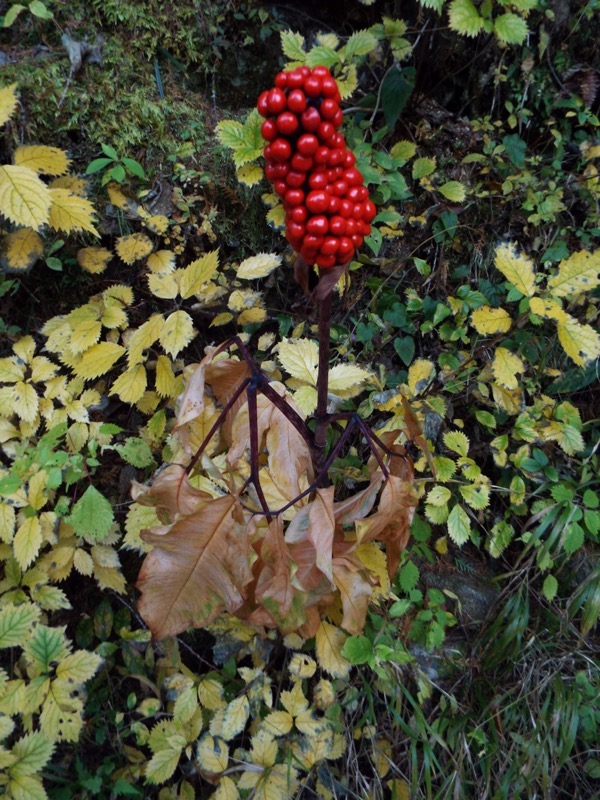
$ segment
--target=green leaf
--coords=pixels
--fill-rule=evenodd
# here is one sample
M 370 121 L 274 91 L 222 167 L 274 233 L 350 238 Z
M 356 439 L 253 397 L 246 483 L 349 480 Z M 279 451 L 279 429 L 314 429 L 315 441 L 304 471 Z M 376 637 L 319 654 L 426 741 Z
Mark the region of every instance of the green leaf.
M 524 42 L 528 34 L 528 29 L 524 20 L 519 16 L 510 12 L 501 15 L 494 20 L 494 31 L 498 39 L 502 42 L 508 44 L 520 44 Z
M 13 4 L 8 10 L 4 18 L 3 27 L 7 28 L 11 26 L 18 16 L 26 7 L 21 4 Z
M 317 45 L 310 50 L 306 57 L 306 64 L 311 67 L 322 65 L 330 68 L 340 62 L 340 54 L 333 48 L 321 45 Z
M 109 158 L 100 158 L 92 160 L 86 169 L 85 174 L 89 175 L 97 172 L 114 163 L 113 159 Z
M 461 456 L 465 457 L 468 455 L 469 443 L 468 437 L 462 431 L 452 431 L 444 434 L 443 439 L 447 448 Z
M 459 546 L 468 541 L 471 531 L 470 521 L 468 515 L 461 506 L 456 504 L 450 513 L 447 523 L 448 533 L 453 542 Z
M 117 152 L 113 146 L 105 144 L 101 144 L 101 148 L 104 154 L 114 161 L 118 161 L 119 157 Z
M 548 602 L 551 602 L 556 595 L 558 587 L 558 583 L 555 577 L 549 574 L 545 578 L 542 589 L 542 593 Z
M 143 439 L 135 437 L 130 437 L 122 444 L 116 445 L 115 448 L 127 463 L 137 468 L 142 468 L 151 466 L 154 462 L 152 452 L 149 446 Z
M 479 410 L 474 413 L 476 418 L 483 426 L 491 428 L 495 428 L 497 423 L 495 418 L 490 412 Z
M 18 760 L 10 766 L 10 774 L 12 778 L 19 776 L 28 775 L 38 772 L 45 766 L 52 754 L 54 747 L 54 742 L 50 741 L 42 732 L 33 732 L 18 740 L 14 745 L 12 749 L 12 753 Z
M 217 138 L 222 144 L 233 149 L 237 148 L 244 141 L 244 129 L 242 124 L 235 120 L 223 120 L 216 125 Z
M 571 523 L 568 527 L 563 542 L 563 549 L 567 554 L 571 554 L 578 550 L 583 544 L 585 536 L 583 527 L 576 523 Z
M 405 365 L 409 366 L 414 358 L 415 350 L 415 342 L 413 337 L 408 336 L 394 339 L 394 348 L 396 352 Z
M 32 627 L 38 619 L 40 615 L 40 609 L 36 606 L 30 603 L 24 603 L 17 606 L 10 604 L 6 605 L 0 609 L 0 648 L 15 647 L 24 644 L 31 633 Z
M 64 628 L 49 627 L 45 625 L 37 625 L 33 634 L 25 645 L 24 650 L 27 659 L 33 664 L 39 672 L 46 673 L 50 670 L 50 666 L 53 662 L 57 662 L 68 655 L 67 641 L 64 632 Z
M 404 567 L 400 570 L 399 577 L 399 583 L 404 592 L 410 592 L 416 585 L 419 579 L 420 573 L 418 568 L 412 561 L 408 561 Z
M 78 536 L 87 537 L 99 541 L 107 536 L 114 522 L 114 514 L 110 503 L 95 487 L 90 485 L 82 496 L 74 505 L 71 514 L 66 521 L 71 525 Z
M 436 170 L 436 158 L 430 158 L 422 157 L 414 160 L 412 167 L 412 175 L 413 179 L 418 180 L 431 174 Z
M 287 31 L 282 31 L 280 37 L 282 50 L 285 56 L 292 61 L 298 61 L 304 63 L 306 59 L 306 54 L 304 50 L 304 37 L 300 34 L 289 30 Z
M 29 5 L 29 9 L 33 15 L 39 18 L 48 20 L 53 18 L 53 14 L 51 10 L 49 10 L 41 0 L 33 0 Z
M 131 174 L 144 180 L 146 176 L 143 168 L 141 164 L 135 160 L 124 156 L 121 160 L 127 171 Z
M 346 62 L 353 62 L 357 56 L 364 56 L 368 54 L 376 48 L 378 44 L 376 37 L 368 30 L 360 30 L 355 32 L 351 35 L 342 51 Z
M 445 197 L 452 202 L 461 203 L 463 202 L 466 196 L 466 188 L 461 182 L 454 180 L 444 183 L 439 189 L 440 193 Z
M 348 637 L 342 649 L 342 655 L 349 660 L 351 664 L 355 665 L 369 663 L 373 656 L 373 647 L 371 642 L 365 635 L 354 635 Z
M 406 69 L 393 69 L 387 73 L 381 87 L 381 97 L 382 107 L 386 123 L 389 129 L 392 130 L 405 107 L 414 89 L 414 70 Z
M 502 137 L 502 143 L 511 162 L 519 169 L 525 168 L 526 144 L 516 133 Z
M 471 0 L 452 0 L 449 7 L 449 27 L 460 34 L 470 37 L 476 37 L 482 29 L 484 21 Z

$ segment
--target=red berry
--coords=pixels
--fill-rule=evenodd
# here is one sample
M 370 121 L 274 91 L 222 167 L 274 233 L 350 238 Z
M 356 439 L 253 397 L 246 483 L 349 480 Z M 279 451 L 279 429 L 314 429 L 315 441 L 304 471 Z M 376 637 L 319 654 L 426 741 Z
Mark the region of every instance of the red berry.
M 307 196 L 306 201 L 306 205 L 309 211 L 314 214 L 322 214 L 328 210 L 329 202 L 329 193 L 323 190 L 312 190 Z
M 352 215 L 353 207 L 353 203 L 347 199 L 343 199 L 341 202 L 339 213 L 342 217 L 347 219 Z
M 292 220 L 287 225 L 287 230 L 291 236 L 295 239 L 302 240 L 306 232 L 306 227 L 304 224 L 296 222 Z
M 358 221 L 362 221 L 363 208 L 362 204 L 359 203 L 354 205 L 352 215 L 353 218 Z
M 338 236 L 343 236 L 346 232 L 346 221 L 342 216 L 336 215 L 331 218 L 329 224 L 329 232 Z
M 346 221 L 346 234 L 351 237 L 352 235 L 356 234 L 357 230 L 357 225 L 356 221 L 353 217 L 349 217 Z M 287 201 L 287 194 L 286 199 Z
M 288 72 L 281 72 L 276 75 L 274 82 L 276 87 L 283 89 L 285 89 L 287 85 L 288 76 Z
M 304 77 L 305 78 L 311 75 L 311 70 L 308 66 L 304 65 L 303 65 L 298 68 L 300 72 Z
M 289 110 L 295 113 L 301 113 L 306 109 L 307 101 L 304 92 L 299 88 L 291 90 L 287 97 L 287 106 Z
M 320 164 L 326 164 L 330 153 L 329 147 L 323 145 L 318 148 L 314 155 L 314 159 L 315 163 Z
M 293 188 L 298 188 L 302 187 L 305 182 L 306 178 L 306 173 L 291 170 L 286 177 L 286 181 L 288 185 Z
M 273 164 L 274 168 L 274 175 L 275 179 L 284 179 L 287 175 L 290 170 L 290 165 L 286 161 L 282 163 Z
M 336 262 L 335 255 L 326 255 L 322 253 L 318 253 L 316 257 L 316 261 L 317 265 L 323 269 L 328 269 L 334 266 Z
M 345 156 L 344 149 L 335 147 L 337 148 L 331 150 L 329 154 L 328 161 L 329 166 L 333 166 L 340 165 L 344 160 Z
M 305 227 L 309 233 L 317 235 L 323 235 L 327 233 L 329 225 L 327 217 L 323 215 L 319 215 L 310 217 Z
M 276 123 L 277 130 L 283 135 L 288 136 L 294 133 L 298 127 L 298 120 L 295 114 L 290 111 L 284 111 L 278 115 Z
M 339 247 L 339 239 L 337 236 L 329 235 L 330 236 L 325 236 L 324 240 L 319 249 L 322 254 L 329 255 L 334 255 L 338 251 Z
M 303 259 L 307 264 L 312 265 L 318 251 L 317 248 L 307 248 L 303 243 L 300 250 L 300 253 Z
M 314 155 L 319 146 L 318 138 L 311 133 L 307 133 L 300 136 L 297 142 L 297 149 L 300 154 L 306 156 Z
M 307 131 L 313 133 L 317 131 L 322 121 L 318 110 L 313 106 L 308 106 L 301 115 L 301 123 L 303 128 Z
M 312 75 L 322 78 L 331 77 L 330 71 L 328 67 L 321 65 L 317 65 L 312 70 Z
M 328 213 L 332 215 L 336 214 L 340 211 L 341 205 L 341 198 L 331 194 L 329 202 Z
M 338 107 L 338 109 L 332 120 L 333 125 L 336 129 L 338 128 L 342 125 L 343 121 L 343 112 Z
M 345 142 L 343 134 L 340 132 L 338 132 L 333 139 L 331 146 L 336 148 L 340 148 L 344 149 L 344 154 L 347 152 L 345 148 Z
M 284 180 L 277 180 L 273 182 L 273 186 L 274 190 L 280 197 L 284 197 L 289 190 L 289 188 Z
M 293 221 L 297 223 L 305 223 L 308 217 L 308 212 L 307 208 L 303 205 L 299 205 L 290 210 L 290 216 Z
M 365 200 L 363 204 L 363 212 L 362 216 L 366 223 L 370 223 L 375 217 L 377 212 L 375 204 L 370 200 Z
M 351 238 L 355 248 L 359 248 L 362 244 L 363 242 L 363 238 L 364 237 L 359 234 L 354 234 Z
M 289 160 L 291 156 L 291 144 L 285 139 L 279 138 L 270 144 L 271 152 L 271 157 L 278 162 L 283 162 Z
M 329 122 L 321 122 L 318 127 L 317 133 L 322 142 L 329 142 L 335 133 L 335 129 L 333 125 Z
M 345 197 L 348 190 L 348 186 L 346 182 L 342 180 L 336 180 L 333 185 L 331 189 L 331 193 L 339 197 Z
M 257 108 L 261 116 L 265 117 L 269 114 L 268 105 L 268 96 L 269 92 L 265 90 L 260 95 L 257 102 Z
M 313 159 L 309 157 L 302 155 L 298 153 L 295 153 L 292 158 L 291 162 L 291 166 L 295 171 L 304 172 L 308 172 L 312 169 L 313 165 Z
M 268 141 L 272 141 L 276 139 L 278 134 L 278 129 L 276 124 L 273 119 L 265 119 L 261 126 L 261 134 L 264 139 Z
M 305 196 L 303 190 L 296 188 L 289 188 L 285 195 L 285 202 L 289 207 L 293 207 L 301 205 L 304 201 Z
M 359 186 L 363 184 L 363 178 L 362 174 L 358 169 L 354 167 L 349 168 L 345 169 L 344 178 L 347 183 L 349 187 L 355 186 Z
M 339 107 L 335 101 L 331 98 L 325 98 L 322 102 L 320 108 L 320 113 L 323 118 L 327 120 L 332 121 L 336 113 L 339 109 Z
M 347 149 L 343 166 L 346 168 L 352 168 L 356 163 L 356 158 L 353 152 Z
M 287 88 L 292 89 L 297 89 L 302 87 L 304 83 L 304 75 L 298 68 L 288 73 L 287 82 Z
M 338 257 L 342 257 L 345 260 L 349 260 L 353 254 L 354 250 L 354 245 L 351 238 L 344 236 L 340 238 L 338 250 Z
M 318 250 L 323 241 L 324 237 L 322 235 L 318 235 L 307 233 L 304 238 L 303 242 L 303 246 L 310 249 Z
M 325 189 L 329 182 L 327 173 L 322 171 L 313 171 L 309 176 L 308 180 L 308 184 L 311 189 Z
M 318 97 L 321 93 L 322 82 L 322 78 L 317 75 L 313 74 L 306 78 L 304 85 L 304 90 L 306 94 L 310 97 Z
M 284 93 L 281 89 L 276 87 L 268 91 L 267 106 L 270 114 L 278 114 L 285 110 L 287 103 L 286 97 Z
M 265 174 L 268 180 L 272 182 L 276 179 L 276 176 L 274 172 L 275 168 L 275 165 L 271 164 L 267 164 L 265 167 Z
M 324 76 L 322 82 L 322 93 L 324 97 L 328 98 L 332 98 L 338 91 L 337 83 L 333 77 L 329 76 Z
M 363 230 L 363 234 L 365 237 L 369 235 L 370 235 L 372 228 L 370 224 L 366 223 L 364 223 Z
M 348 191 L 348 199 L 354 203 L 358 203 L 368 198 L 368 191 L 366 187 L 362 186 L 352 186 Z

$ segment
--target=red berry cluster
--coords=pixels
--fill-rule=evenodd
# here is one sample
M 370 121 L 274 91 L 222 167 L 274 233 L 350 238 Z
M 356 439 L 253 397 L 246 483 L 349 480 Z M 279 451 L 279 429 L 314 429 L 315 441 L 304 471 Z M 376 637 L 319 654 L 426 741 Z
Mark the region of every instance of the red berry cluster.
M 265 140 L 266 176 L 272 182 L 275 192 L 282 198 L 286 216 L 286 238 L 307 263 L 326 269 L 349 261 L 370 231 L 376 208 L 370 199 L 354 155 L 346 146 L 343 134 L 338 131 L 343 120 L 338 86 L 327 67 L 317 66 L 312 69 L 304 66 L 277 74 L 274 88 L 261 93 L 257 105 L 258 111 L 265 119 L 260 129 Z

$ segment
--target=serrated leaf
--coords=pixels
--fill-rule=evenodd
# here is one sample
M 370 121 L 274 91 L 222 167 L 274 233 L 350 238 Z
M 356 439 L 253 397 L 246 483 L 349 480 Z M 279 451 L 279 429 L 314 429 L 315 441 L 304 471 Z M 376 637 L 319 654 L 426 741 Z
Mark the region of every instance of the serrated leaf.
M 520 44 L 524 42 L 528 34 L 528 28 L 523 18 L 512 12 L 508 12 L 498 16 L 494 20 L 494 31 L 498 39 L 502 42 L 508 44 Z
M 41 780 L 38 776 L 26 775 L 18 775 L 9 779 L 6 787 L 8 795 L 12 800 L 49 800 L 44 788 Z
M 429 492 L 427 496 L 426 502 L 435 506 L 442 506 L 446 505 L 451 496 L 450 490 L 445 487 L 439 486 L 434 486 Z
M 408 373 L 408 385 L 412 396 L 414 397 L 423 392 L 429 385 L 435 375 L 435 366 L 432 361 L 423 359 L 418 359 L 411 364 Z
M 568 322 L 569 316 L 563 309 L 559 302 L 551 298 L 541 298 L 536 296 L 531 298 L 530 303 L 530 310 L 532 313 L 542 317 L 552 319 L 560 323 Z
M 17 148 L 13 156 L 13 164 L 20 166 L 25 166 L 39 174 L 45 174 L 53 176 L 59 176 L 64 174 L 68 171 L 70 160 L 65 152 L 57 147 L 38 145 L 23 146 Z
M 306 57 L 306 64 L 311 67 L 322 65 L 330 68 L 339 63 L 340 61 L 340 54 L 332 47 L 320 44 L 313 47 L 308 53 Z
M 261 181 L 264 176 L 263 169 L 258 165 L 247 163 L 236 170 L 236 176 L 239 182 L 249 187 L 257 185 Z
M 13 548 L 14 556 L 22 570 L 26 570 L 29 565 L 34 561 L 38 554 L 42 543 L 42 531 L 39 517 L 35 516 L 27 519 L 19 526 L 15 534 L 13 542 Z
M 157 358 L 156 367 L 155 388 L 160 397 L 171 397 L 175 390 L 175 376 L 173 372 L 172 363 L 168 357 L 162 355 Z
M 31 603 L 26 602 L 16 606 L 9 603 L 0 609 L 0 649 L 9 647 L 22 646 L 31 634 L 33 626 L 38 620 L 41 613 L 39 607 Z
M 238 278 L 250 280 L 265 277 L 271 273 L 275 269 L 281 265 L 282 261 L 281 256 L 271 253 L 261 253 L 248 258 L 241 262 L 236 273 Z
M 164 319 L 161 314 L 154 314 L 132 333 L 128 341 L 127 358 L 130 367 L 136 364 L 144 361 L 144 351 L 151 347 L 158 340 L 164 324 Z
M 378 43 L 377 39 L 370 30 L 365 29 L 354 32 L 349 38 L 343 50 L 345 61 L 352 62 L 358 57 L 367 55 L 377 47 Z
M 338 77 L 337 81 L 342 101 L 348 99 L 358 87 L 358 79 L 357 68 L 355 64 L 350 64 L 347 69 L 346 73 L 344 77 Z
M 408 162 L 415 154 L 417 149 L 416 144 L 408 140 L 402 140 L 395 143 L 391 149 L 390 153 L 394 159 L 401 159 Z
M 39 405 L 39 398 L 33 386 L 29 383 L 19 381 L 15 383 L 13 388 L 15 405 L 14 410 L 17 415 L 22 421 L 32 423 L 36 421 Z
M 181 273 L 179 279 L 179 290 L 182 298 L 186 299 L 195 295 L 201 296 L 203 286 L 211 280 L 215 275 L 219 262 L 218 256 L 219 252 L 217 249 L 207 253 L 187 266 Z
M 109 395 L 115 394 L 124 402 L 133 404 L 139 401 L 146 390 L 147 382 L 147 375 L 146 370 L 143 364 L 136 364 L 125 371 L 113 382 Z
M 548 574 L 545 579 L 542 588 L 542 593 L 545 598 L 548 602 L 552 601 L 556 595 L 558 588 L 558 581 L 553 575 Z
M 179 310 L 169 315 L 166 319 L 160 335 L 159 340 L 165 351 L 173 358 L 177 356 L 181 350 L 187 346 L 193 339 L 195 334 L 192 320 L 189 314 L 183 310 Z
M 48 223 L 52 199 L 48 188 L 34 172 L 26 167 L 11 165 L 1 165 L 0 170 L 0 213 L 16 224 L 36 229 Z
M 361 391 L 364 383 L 372 379 L 372 373 L 365 369 L 354 364 L 336 364 L 329 372 L 329 381 L 328 385 L 330 392 L 344 398 L 349 398 L 353 397 Z
M 419 568 L 410 560 L 400 569 L 399 578 L 399 582 L 402 589 L 408 594 L 416 585 L 420 576 Z
M 12 116 L 18 104 L 18 97 L 16 92 L 17 88 L 17 83 L 16 82 L 7 86 L 0 88 L 0 125 L 4 125 Z
M 504 347 L 497 347 L 492 364 L 492 370 L 497 383 L 501 386 L 509 390 L 517 389 L 519 382 L 519 375 L 525 371 L 525 366 L 522 360 L 516 355 Z
M 448 181 L 438 188 L 440 192 L 445 197 L 452 202 L 461 203 L 463 202 L 466 196 L 466 188 L 460 181 Z
M 198 743 L 196 758 L 200 769 L 212 774 L 224 772 L 227 767 L 229 759 L 229 751 L 226 743 L 221 737 L 205 734 Z
M 584 292 L 590 292 L 600 284 L 600 249 L 591 253 L 585 250 L 574 253 L 567 259 L 560 262 L 557 274 L 548 281 L 548 288 L 556 297 L 569 297 Z
M 341 654 L 347 637 L 345 633 L 339 628 L 322 619 L 316 634 L 316 652 L 318 661 L 321 668 L 335 678 L 346 678 L 349 674 L 351 667 L 350 662 Z
M 456 545 L 461 546 L 469 539 L 471 530 L 470 521 L 468 515 L 461 506 L 456 504 L 450 513 L 447 522 L 448 534 L 452 540 Z
M 169 250 L 159 250 L 149 255 L 147 261 L 147 266 L 153 273 L 166 272 L 172 272 L 175 267 L 175 253 Z
M 567 321 L 562 324 L 558 324 L 557 329 L 559 341 L 567 355 L 579 366 L 585 366 L 593 361 L 600 356 L 600 334 L 589 325 L 580 324 L 577 320 L 569 315 L 567 315 Z
M 248 699 L 245 695 L 241 695 L 230 702 L 224 710 L 221 723 L 220 735 L 225 741 L 229 741 L 242 732 L 246 725 L 250 712 L 250 705 Z
M 461 431 L 452 431 L 444 434 L 443 439 L 446 447 L 461 456 L 465 457 L 468 455 L 469 443 L 468 437 Z
M 278 359 L 283 368 L 293 377 L 303 381 L 312 386 L 316 385 L 318 361 L 318 346 L 316 342 L 306 339 L 284 340 L 278 347 Z
M 459 490 L 461 495 L 466 503 L 472 508 L 476 510 L 481 510 L 485 508 L 489 505 L 489 500 L 490 490 L 486 485 L 478 484 L 469 484 L 471 485 L 461 486 Z
M 144 774 L 147 782 L 153 784 L 165 783 L 174 773 L 178 765 L 181 754 L 181 749 L 176 749 L 169 748 L 162 749 L 155 753 L 146 765 Z
M 68 233 L 74 231 L 87 231 L 99 237 L 99 234 L 92 222 L 94 211 L 92 204 L 86 199 L 72 193 L 65 189 L 55 188 L 49 190 L 51 202 L 48 219 L 49 225 L 55 230 Z
M 66 189 L 72 193 L 84 197 L 87 195 L 89 186 L 87 181 L 83 178 L 72 175 L 66 175 L 61 177 L 56 178 L 49 183 L 49 188 L 61 188 Z
M 217 125 L 215 129 L 218 140 L 224 145 L 233 149 L 237 148 L 243 142 L 244 136 L 244 132 L 243 125 L 239 122 L 235 120 L 222 120 Z
M 112 507 L 108 500 L 94 486 L 90 485 L 74 505 L 70 515 L 67 519 L 77 535 L 99 541 L 105 538 L 111 530 L 114 520 L 114 515 Z
M 503 244 L 496 248 L 496 259 L 495 266 L 516 289 L 522 294 L 531 298 L 535 293 L 535 276 L 532 260 L 523 254 L 519 254 L 513 244 Z
M 485 335 L 492 335 L 498 333 L 506 333 L 511 327 L 512 323 L 512 319 L 509 313 L 501 308 L 494 308 L 486 305 L 472 312 L 471 323 L 478 333 Z
M 76 258 L 78 263 L 86 272 L 93 274 L 101 274 L 106 268 L 113 256 L 112 252 L 106 248 L 98 246 L 79 248 Z
M 470 37 L 477 36 L 482 29 L 484 22 L 477 9 L 471 0 L 452 0 L 448 9 L 449 17 L 449 25 L 451 29 L 462 35 Z
M 301 34 L 288 30 L 286 31 L 281 31 L 280 35 L 281 47 L 284 54 L 287 58 L 294 62 L 299 62 L 304 63 L 306 58 L 306 54 L 304 50 L 305 41 Z
M 147 467 L 152 465 L 154 460 L 150 447 L 144 440 L 138 437 L 130 437 L 122 444 L 116 445 L 115 448 L 126 462 L 139 469 Z
M 421 157 L 414 161 L 412 167 L 412 175 L 413 179 L 417 180 L 430 175 L 436 170 L 436 159 L 434 158 Z
M 30 268 L 43 254 L 43 243 L 38 233 L 29 228 L 22 228 L 6 234 L 3 238 L 3 247 L 2 260 L 5 261 L 7 268 L 13 270 L 24 271 Z
M 76 376 L 86 379 L 90 379 L 98 377 L 107 373 L 115 363 L 125 352 L 125 348 L 121 345 L 111 342 L 101 342 L 90 347 L 84 354 L 81 361 L 73 368 Z
M 153 248 L 153 242 L 144 234 L 140 232 L 119 237 L 116 243 L 116 251 L 119 256 L 126 264 L 131 265 L 150 254 Z

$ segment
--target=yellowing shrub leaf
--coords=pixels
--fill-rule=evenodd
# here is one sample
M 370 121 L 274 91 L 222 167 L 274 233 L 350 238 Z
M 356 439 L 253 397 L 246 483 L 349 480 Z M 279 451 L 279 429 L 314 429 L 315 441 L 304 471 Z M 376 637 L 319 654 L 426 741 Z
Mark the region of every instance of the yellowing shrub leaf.
M 146 389 L 147 381 L 147 376 L 145 367 L 141 364 L 136 364 L 121 374 L 113 384 L 109 394 L 117 394 L 123 402 L 132 403 L 136 403 L 143 395 Z
M 318 346 L 316 342 L 306 339 L 296 339 L 294 340 L 284 340 L 278 347 L 278 359 L 284 369 L 293 377 L 303 381 L 313 386 L 316 384 L 318 360 Z
M 21 228 L 6 235 L 3 240 L 3 248 L 2 259 L 8 269 L 22 271 L 29 269 L 43 254 L 43 244 L 39 234 L 30 228 Z
M 18 98 L 16 93 L 17 83 L 14 83 L 0 89 L 0 125 L 4 125 L 12 116 L 16 108 L 18 102 Z
M 473 0 L 452 0 L 449 7 L 449 25 L 451 29 L 462 35 L 475 38 L 482 29 L 483 25 L 483 20 L 472 1 Z
M 474 311 L 471 318 L 471 323 L 478 333 L 485 335 L 490 335 L 508 332 L 512 324 L 512 319 L 506 310 L 499 308 L 492 308 L 489 306 L 484 306 Z
M 556 297 L 568 297 L 584 291 L 588 292 L 595 288 L 600 282 L 600 249 L 591 253 L 585 250 L 574 253 L 567 259 L 560 262 L 558 272 L 548 283 L 548 288 Z
M 179 292 L 184 299 L 200 294 L 203 286 L 211 280 L 214 276 L 218 266 L 218 249 L 202 255 L 203 256 L 194 261 L 181 271 L 179 279 Z
M 70 160 L 65 152 L 59 148 L 55 147 L 39 145 L 24 145 L 17 148 L 13 156 L 13 162 L 15 165 L 24 166 L 39 174 L 45 174 L 53 176 L 59 176 L 63 175 L 68 171 Z
M 600 334 L 589 325 L 585 325 L 581 324 L 571 316 L 567 315 L 567 321 L 557 326 L 559 340 L 564 350 L 577 365 L 584 366 L 600 356 Z
M 15 405 L 14 410 L 17 415 L 22 421 L 33 423 L 37 417 L 39 405 L 39 398 L 33 386 L 29 383 L 23 381 L 19 381 L 14 384 L 14 395 Z
M 106 268 L 113 255 L 111 251 L 106 248 L 98 246 L 79 248 L 76 258 L 79 265 L 86 271 L 92 274 L 101 274 Z
M 152 242 L 144 233 L 135 233 L 128 235 L 119 237 L 116 244 L 116 250 L 119 256 L 126 264 L 131 265 L 137 261 L 147 256 L 152 252 L 153 246 Z
M 236 170 L 236 175 L 239 182 L 247 186 L 253 186 L 259 183 L 263 177 L 264 173 L 260 166 L 252 164 L 247 164 Z
M 34 561 L 38 554 L 42 543 L 42 532 L 39 517 L 35 516 L 27 519 L 19 526 L 15 534 L 13 542 L 13 551 L 15 559 L 23 571 Z
M 530 311 L 535 314 L 542 317 L 552 319 L 560 323 L 568 322 L 568 316 L 558 301 L 548 298 L 532 297 L 530 301 Z
M 0 213 L 16 224 L 37 229 L 48 222 L 52 200 L 49 189 L 33 171 L 26 167 L 11 165 L 2 165 L 0 169 Z
M 363 384 L 373 377 L 369 371 L 354 364 L 336 364 L 329 372 L 329 390 L 333 393 L 345 398 L 353 397 L 360 392 Z
M 67 190 L 74 194 L 84 197 L 88 194 L 88 182 L 83 178 L 72 175 L 64 175 L 64 176 L 56 178 L 49 184 L 49 188 L 62 188 Z
M 62 659 L 57 666 L 56 671 L 57 677 L 62 680 L 69 681 L 81 685 L 91 678 L 97 671 L 103 659 L 98 655 L 94 653 L 82 650 L 78 650 Z
M 194 337 L 195 332 L 191 318 L 187 312 L 180 310 L 173 313 L 167 317 L 159 338 L 160 343 L 168 354 L 175 358 L 181 350 L 189 344 Z
M 144 360 L 144 350 L 149 349 L 158 339 L 164 326 L 164 319 L 162 315 L 157 313 L 152 315 L 151 317 L 132 333 L 128 340 L 128 363 L 130 367 L 135 364 Z
M 65 189 L 49 189 L 52 203 L 49 214 L 49 224 L 55 230 L 59 230 L 68 233 L 72 231 L 87 231 L 99 236 L 98 232 L 92 222 L 94 211 L 92 204 L 86 199 L 72 193 Z
M 171 272 L 175 267 L 175 255 L 172 251 L 166 250 L 161 250 L 150 254 L 148 257 L 147 262 L 148 267 L 153 273 L 164 272 Z
M 432 361 L 423 359 L 418 359 L 411 364 L 408 373 L 408 385 L 413 397 L 424 391 L 430 383 L 435 374 L 435 366 Z
M 348 677 L 351 668 L 351 664 L 342 654 L 343 647 L 347 638 L 346 634 L 339 628 L 329 622 L 322 620 L 317 631 L 316 638 L 316 652 L 318 661 L 322 669 L 329 673 L 333 678 L 344 678 Z
M 454 543 L 459 546 L 468 541 L 470 535 L 471 527 L 469 518 L 467 514 L 461 506 L 457 504 L 451 511 L 447 521 L 448 534 Z
M 535 276 L 532 260 L 528 257 L 517 252 L 514 244 L 502 244 L 496 250 L 496 267 L 505 277 L 522 294 L 531 298 L 535 293 Z
M 84 354 L 81 361 L 74 367 L 74 371 L 77 376 L 86 379 L 91 379 L 106 374 L 125 351 L 124 346 L 111 342 L 101 342 L 89 348 Z
M 439 190 L 442 195 L 452 202 L 458 203 L 462 203 L 466 196 L 466 187 L 459 181 L 452 180 L 445 183 L 439 187 Z
M 451 431 L 444 434 L 443 439 L 447 448 L 463 457 L 467 457 L 470 442 L 467 436 L 462 431 Z
M 268 275 L 282 263 L 282 257 L 275 254 L 269 253 L 261 253 L 248 258 L 241 263 L 237 271 L 237 277 L 244 279 L 256 279 L 264 277 Z
M 504 347 L 498 347 L 495 352 L 495 356 L 492 365 L 493 374 L 498 384 L 510 390 L 515 390 L 518 386 L 519 380 L 518 375 L 525 371 L 525 365 L 519 357 Z

